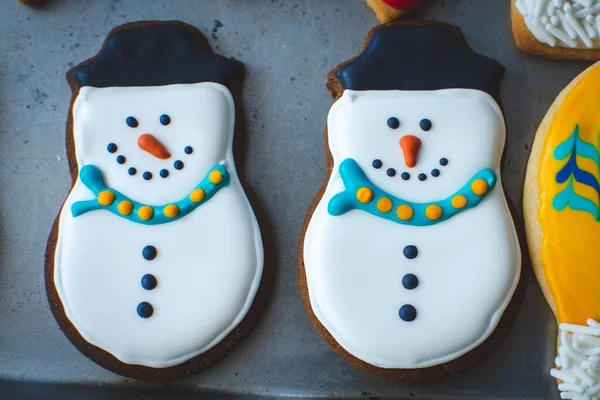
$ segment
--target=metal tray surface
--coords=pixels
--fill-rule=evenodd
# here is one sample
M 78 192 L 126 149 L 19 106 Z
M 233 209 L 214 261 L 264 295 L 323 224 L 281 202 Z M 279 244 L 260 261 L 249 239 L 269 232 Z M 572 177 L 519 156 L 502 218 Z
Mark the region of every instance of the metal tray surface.
M 530 282 L 516 324 L 500 348 L 475 369 L 441 383 L 420 387 L 370 377 L 345 363 L 320 338 L 304 312 L 297 284 L 296 252 L 302 219 L 325 175 L 323 139 L 326 116 L 333 101 L 324 86 L 329 69 L 358 53 L 368 30 L 378 23 L 361 0 L 222 0 L 218 1 L 82 0 L 54 0 L 41 10 L 30 9 L 13 0 L 0 2 L 0 234 L 0 399 L 139 399 L 260 398 L 303 397 L 437 399 L 558 399 L 555 382 L 549 376 L 556 341 L 556 324 L 536 282 L 526 255 L 523 263 Z M 217 52 L 242 60 L 248 66 L 243 99 L 247 120 L 248 145 L 244 168 L 248 182 L 258 194 L 273 226 L 276 258 L 276 280 L 269 305 L 252 334 L 218 365 L 196 376 L 169 384 L 139 383 L 108 372 L 81 355 L 58 329 L 47 304 L 44 287 L 43 258 L 50 227 L 69 189 L 70 181 L 65 151 L 65 126 L 71 94 L 64 75 L 71 66 L 94 55 L 112 27 L 134 20 L 180 20 L 201 28 Z M 472 48 L 503 63 L 507 68 L 501 96 L 509 132 L 502 178 L 520 226 L 522 189 L 527 159 L 536 128 L 558 92 L 590 63 L 554 61 L 525 55 L 515 48 L 511 34 L 508 0 L 434 0 L 415 17 L 445 21 L 461 27 Z

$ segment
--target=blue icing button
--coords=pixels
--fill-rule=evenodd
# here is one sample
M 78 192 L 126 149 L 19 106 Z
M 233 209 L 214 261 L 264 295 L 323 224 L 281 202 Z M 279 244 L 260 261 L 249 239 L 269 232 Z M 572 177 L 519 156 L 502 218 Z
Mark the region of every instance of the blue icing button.
M 142 254 L 143 258 L 149 261 L 154 259 L 157 255 L 157 251 L 155 247 L 150 245 L 148 245 L 142 250 Z
M 151 274 L 145 274 L 141 279 L 141 284 L 144 289 L 149 290 L 153 290 L 157 285 L 157 280 L 155 276 Z
M 403 251 L 404 256 L 409 259 L 413 259 L 417 257 L 418 253 L 418 250 L 416 246 L 412 245 L 409 245 L 405 247 Z
M 153 308 L 151 304 L 147 302 L 140 302 L 137 307 L 137 311 L 138 315 L 142 318 L 148 318 L 152 316 L 153 312 Z
M 402 284 L 404 288 L 410 290 L 415 289 L 418 285 L 418 279 L 416 275 L 412 274 L 407 274 L 403 277 L 402 282 Z
M 404 321 L 409 322 L 413 321 L 415 320 L 417 316 L 417 312 L 414 306 L 413 306 L 409 304 L 405 304 L 400 308 L 399 313 L 400 318 Z

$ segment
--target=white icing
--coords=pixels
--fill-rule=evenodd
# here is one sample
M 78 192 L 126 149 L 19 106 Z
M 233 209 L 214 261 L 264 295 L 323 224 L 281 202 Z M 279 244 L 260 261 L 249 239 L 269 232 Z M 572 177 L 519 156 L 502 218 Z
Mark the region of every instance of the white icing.
M 500 161 L 505 139 L 505 128 L 502 114 L 496 102 L 487 94 L 476 90 L 449 89 L 429 92 L 393 91 L 346 91 L 333 106 L 328 117 L 329 147 L 333 156 L 334 166 L 324 194 L 309 223 L 303 249 L 310 304 L 319 321 L 345 350 L 365 362 L 384 368 L 425 368 L 455 359 L 481 344 L 494 330 L 518 283 L 521 261 L 517 237 L 500 182 Z M 338 172 L 339 163 L 349 157 L 354 158 L 374 184 L 393 195 L 414 202 L 427 202 L 445 198 L 461 187 L 479 170 L 490 167 L 498 176 L 499 182 L 478 206 L 448 220 L 429 227 L 404 226 L 356 209 L 335 218 L 326 211 L 329 200 L 344 188 Z M 422 144 L 415 168 L 406 168 L 399 139 L 408 134 L 420 137 Z M 403 304 L 411 304 L 417 309 L 417 318 L 411 322 L 402 321 L 397 312 Z M 417 288 L 408 291 L 401 283 L 404 274 L 414 273 L 420 281 Z M 402 255 L 405 245 L 417 245 L 419 255 L 411 261 Z M 427 132 L 420 130 L 419 123 L 422 118 L 430 118 L 433 128 Z M 399 118 L 400 126 L 395 130 L 389 128 L 386 121 L 391 117 Z M 384 166 L 378 170 L 371 166 L 373 159 L 380 159 Z M 396 168 L 397 175 L 392 178 L 386 175 L 386 168 Z M 436 167 L 442 173 L 435 179 L 429 172 Z M 405 182 L 400 176 L 406 170 L 412 178 Z M 417 180 L 419 172 L 429 176 L 425 182 Z M 449 162 L 446 167 L 440 166 L 439 161 L 444 156 Z
M 176 365 L 205 352 L 220 342 L 247 314 L 259 285 L 263 268 L 263 248 L 258 224 L 237 176 L 232 151 L 235 113 L 233 99 L 227 88 L 214 82 L 156 87 L 114 88 L 82 88 L 73 106 L 73 129 L 78 167 L 93 163 L 103 172 L 106 185 L 142 203 L 160 205 L 186 197 L 214 165 L 224 160 L 231 175 L 230 185 L 217 192 L 213 198 L 185 217 L 166 224 L 150 226 L 135 223 L 100 209 L 72 218 L 71 206 L 74 202 L 95 197 L 78 179 L 61 212 L 54 273 L 55 285 L 69 320 L 88 342 L 105 350 L 124 362 L 158 368 Z M 144 133 L 151 133 L 164 144 L 173 157 L 167 160 L 160 160 L 137 147 L 137 138 Z M 155 310 L 151 318 L 143 319 L 137 315 L 136 306 L 143 301 L 149 302 Z M 159 285 L 153 290 L 143 290 L 140 281 L 144 274 L 154 274 Z M 152 244 L 159 252 L 155 260 L 147 261 L 142 256 L 142 248 Z M 129 128 L 124 121 L 132 115 L 139 121 L 139 128 Z M 162 114 L 170 115 L 171 123 L 165 127 L 159 123 Z M 107 151 L 107 143 L 117 143 L 118 151 L 112 154 Z M 128 161 L 122 166 L 115 161 L 118 154 L 124 154 Z M 158 173 L 163 167 L 171 171 L 168 179 L 161 178 Z M 152 181 L 143 180 L 142 173 L 147 170 L 154 174 Z M 175 159 L 185 162 L 182 170 L 173 169 Z M 139 171 L 132 177 L 126 171 L 132 165 Z M 184 154 L 185 146 L 193 147 L 193 154 Z
M 517 0 L 515 6 L 524 18 L 525 24 L 537 40 L 552 47 L 583 48 L 600 48 L 600 0 L 550 0 Z M 550 17 L 550 23 L 548 23 L 548 17 Z
M 562 399 L 589 400 L 600 400 L 600 323 L 590 318 L 587 326 L 562 323 L 559 327 L 560 344 L 555 362 L 557 368 L 550 371 L 551 376 L 562 381 L 558 386 Z

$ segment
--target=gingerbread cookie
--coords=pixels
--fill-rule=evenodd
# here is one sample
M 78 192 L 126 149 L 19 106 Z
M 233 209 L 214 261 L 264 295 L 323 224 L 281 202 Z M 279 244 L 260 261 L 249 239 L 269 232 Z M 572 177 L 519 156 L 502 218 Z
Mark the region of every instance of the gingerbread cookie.
M 377 27 L 369 33 L 362 54 L 334 68 L 328 76 L 328 87 L 336 101 L 328 114 L 327 131 L 329 175 L 306 216 L 299 248 L 299 278 L 305 306 L 317 330 L 338 353 L 355 366 L 373 374 L 395 378 L 424 381 L 463 370 L 474 363 L 462 360 L 468 352 L 479 362 L 495 346 L 477 348 L 495 331 L 519 282 L 521 263 L 520 247 L 500 179 L 500 162 L 505 141 L 505 123 L 498 101 L 504 66 L 471 50 L 456 27 L 434 22 L 398 22 Z
M 382 23 L 387 23 L 402 16 L 406 12 L 415 10 L 423 4 L 426 0 L 366 0 L 367 5 L 375 12 L 378 20 Z
M 245 333 L 248 315 L 260 284 L 263 271 L 263 248 L 259 226 L 237 175 L 232 150 L 236 110 L 233 94 L 239 89 L 244 71 L 243 63 L 215 54 L 197 28 L 178 22 L 143 22 L 124 25 L 110 32 L 99 54 L 70 70 L 67 77 L 73 93 L 67 132 L 67 150 L 74 182 L 49 239 L 46 266 L 47 291 L 54 315 L 68 338 L 89 358 L 114 372 L 139 379 L 168 380 L 181 378 L 207 368 L 225 354 Z
M 528 243 L 535 273 L 545 296 L 556 316 L 559 330 L 556 367 L 549 373 L 559 381 L 558 388 L 563 399 L 593 399 L 600 397 L 600 322 L 600 293 L 597 288 L 599 278 L 597 249 L 600 236 L 600 118 L 596 108 L 600 103 L 600 63 L 596 63 L 580 75 L 560 93 L 538 129 L 528 165 L 524 193 L 524 210 Z
M 528 53 L 559 59 L 600 59 L 600 1 L 596 0 L 511 0 L 511 14 L 513 34 L 517 47 Z

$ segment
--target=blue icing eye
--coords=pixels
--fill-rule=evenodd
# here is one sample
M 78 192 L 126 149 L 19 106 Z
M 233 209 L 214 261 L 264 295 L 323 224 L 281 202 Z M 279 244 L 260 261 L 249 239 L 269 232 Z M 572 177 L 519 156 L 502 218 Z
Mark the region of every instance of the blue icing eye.
M 411 304 L 406 304 L 401 307 L 399 311 L 399 315 L 402 320 L 408 322 L 414 321 L 415 320 L 417 316 L 417 312 L 414 306 L 410 305 Z
M 374 159 L 376 160 L 373 160 L 372 165 L 374 168 L 378 169 L 382 167 L 382 161 L 378 159 Z
M 391 168 L 389 168 L 388 170 L 387 168 L 386 174 L 391 177 L 393 177 L 397 174 L 396 173 L 395 169 Z
M 160 123 L 165 126 L 170 124 L 171 120 L 169 116 L 166 114 L 164 114 L 160 116 Z
M 399 127 L 400 123 L 397 117 L 390 117 L 387 121 L 388 126 L 392 129 L 396 129 Z
M 126 118 L 126 123 L 129 127 L 133 128 L 137 128 L 139 125 L 137 119 L 131 116 L 130 116 Z
M 133 175 L 132 176 L 136 174 L 137 172 L 136 168 L 132 167 L 131 166 L 128 170 L 129 175 Z
M 151 304 L 147 302 L 140 302 L 137 307 L 137 311 L 138 315 L 142 318 L 148 318 L 152 316 L 153 312 L 153 308 Z
M 428 119 L 425 118 L 420 121 L 420 128 L 424 131 L 429 131 L 432 127 L 432 122 Z
M 107 146 L 107 151 L 110 153 L 115 153 L 117 150 L 118 149 L 116 144 L 112 143 L 109 143 Z
M 162 169 L 160 172 L 160 176 L 163 178 L 167 178 L 169 175 L 169 171 L 166 169 Z
M 188 154 L 188 155 L 193 153 L 193 148 L 190 146 L 186 146 L 184 150 L 185 153 Z
M 434 177 L 438 177 L 440 175 L 440 171 L 438 169 L 434 169 L 431 171 L 431 175 Z
M 124 164 L 126 162 L 126 158 L 122 155 L 119 155 L 116 160 L 119 164 Z
M 151 172 L 147 171 L 143 173 L 143 178 L 146 180 L 151 180 L 153 176 Z
M 179 170 L 183 169 L 184 165 L 184 163 L 182 161 L 178 160 L 174 162 L 174 168 L 178 170 Z

